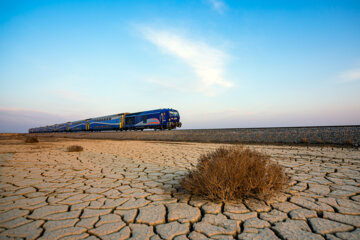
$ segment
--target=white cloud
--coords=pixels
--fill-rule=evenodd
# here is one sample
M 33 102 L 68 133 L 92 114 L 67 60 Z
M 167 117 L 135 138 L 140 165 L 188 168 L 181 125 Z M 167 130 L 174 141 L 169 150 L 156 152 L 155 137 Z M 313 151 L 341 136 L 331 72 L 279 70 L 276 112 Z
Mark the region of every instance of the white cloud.
M 349 82 L 356 81 L 360 80 L 360 68 L 355 68 L 357 69 L 352 69 L 344 72 L 339 75 L 340 78 L 344 81 Z
M 226 7 L 226 6 L 224 2 L 220 0 L 207 0 L 217 12 L 221 14 L 222 13 L 223 13 Z
M 142 30 L 145 38 L 157 46 L 163 51 L 180 59 L 192 69 L 200 82 L 193 90 L 209 94 L 213 94 L 217 87 L 229 88 L 233 86 L 233 83 L 225 80 L 223 74 L 227 56 L 224 52 L 203 42 L 200 42 L 192 40 L 169 31 L 161 31 L 147 28 Z

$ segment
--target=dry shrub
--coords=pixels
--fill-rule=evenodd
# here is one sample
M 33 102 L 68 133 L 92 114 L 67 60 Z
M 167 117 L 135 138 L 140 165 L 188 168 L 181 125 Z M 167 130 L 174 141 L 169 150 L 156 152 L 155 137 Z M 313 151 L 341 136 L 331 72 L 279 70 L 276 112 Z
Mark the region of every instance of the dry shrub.
M 25 140 L 25 143 L 38 143 L 39 141 L 37 137 L 35 136 L 27 136 Z
M 249 198 L 266 199 L 275 193 L 279 191 L 288 184 L 289 180 L 283 169 L 279 164 L 270 161 L 270 156 L 246 148 L 238 147 L 220 148 L 210 153 L 201 156 L 195 169 L 191 170 L 181 183 L 182 187 L 195 195 L 199 195 L 209 199 L 231 200 Z
M 67 147 L 67 151 L 70 152 L 79 152 L 83 151 L 83 147 L 78 145 L 74 145 Z

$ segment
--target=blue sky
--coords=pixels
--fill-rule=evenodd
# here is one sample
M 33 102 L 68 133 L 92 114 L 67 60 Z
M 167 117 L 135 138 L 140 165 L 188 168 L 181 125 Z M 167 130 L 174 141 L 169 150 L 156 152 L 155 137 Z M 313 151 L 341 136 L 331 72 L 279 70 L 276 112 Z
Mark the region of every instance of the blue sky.
M 131 112 L 170 107 L 179 110 L 184 128 L 262 127 L 360 124 L 360 1 L 244 1 L 200 0 L 196 1 L 11 1 L 1 0 L 0 5 L 0 132 L 23 132 L 32 127 L 121 112 Z

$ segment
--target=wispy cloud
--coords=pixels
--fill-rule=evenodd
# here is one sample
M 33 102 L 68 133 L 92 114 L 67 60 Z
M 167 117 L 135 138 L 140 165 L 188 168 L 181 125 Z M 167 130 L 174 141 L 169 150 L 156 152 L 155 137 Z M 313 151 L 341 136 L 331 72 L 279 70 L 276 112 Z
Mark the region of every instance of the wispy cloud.
M 344 72 L 339 75 L 339 78 L 346 82 L 348 82 L 359 81 L 360 79 L 360 67 L 358 68 L 352 69 Z
M 218 11 L 217 12 L 221 14 L 225 11 L 226 7 L 226 5 L 223 1 L 219 0 L 206 0 L 210 3 L 214 10 Z
M 210 94 L 213 92 L 215 87 L 229 88 L 234 84 L 224 79 L 224 71 L 227 55 L 222 51 L 213 46 L 209 46 L 207 43 L 193 40 L 170 31 L 155 30 L 150 28 L 143 28 L 142 32 L 145 38 L 157 46 L 163 51 L 180 59 L 192 69 L 200 82 L 193 90 Z

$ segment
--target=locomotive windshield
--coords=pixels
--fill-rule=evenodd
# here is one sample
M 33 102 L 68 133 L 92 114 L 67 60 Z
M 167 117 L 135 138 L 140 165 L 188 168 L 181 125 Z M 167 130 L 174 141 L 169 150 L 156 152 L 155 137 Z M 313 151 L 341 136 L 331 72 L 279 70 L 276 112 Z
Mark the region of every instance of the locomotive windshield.
M 179 116 L 178 112 L 176 111 L 168 111 L 170 112 L 170 116 L 175 117 Z

